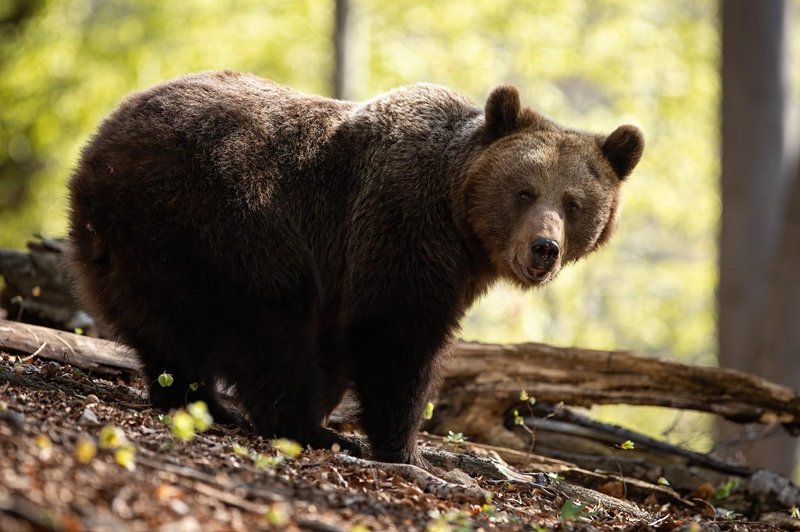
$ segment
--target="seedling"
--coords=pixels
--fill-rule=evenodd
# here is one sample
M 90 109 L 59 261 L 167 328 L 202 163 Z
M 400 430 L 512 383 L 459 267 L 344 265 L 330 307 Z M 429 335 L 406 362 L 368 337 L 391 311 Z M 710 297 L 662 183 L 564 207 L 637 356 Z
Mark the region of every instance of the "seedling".
M 458 444 L 466 442 L 468 438 L 464 434 L 460 432 L 455 433 L 452 431 L 448 431 L 448 435 L 442 439 L 447 443 Z
M 158 376 L 157 380 L 158 384 L 162 387 L 169 387 L 174 383 L 174 379 L 171 373 L 164 372 Z

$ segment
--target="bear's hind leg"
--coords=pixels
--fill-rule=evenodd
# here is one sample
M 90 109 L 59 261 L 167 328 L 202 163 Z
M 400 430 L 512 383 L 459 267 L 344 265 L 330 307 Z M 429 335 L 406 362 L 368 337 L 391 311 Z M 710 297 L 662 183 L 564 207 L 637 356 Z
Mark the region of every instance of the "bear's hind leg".
M 328 389 L 319 361 L 313 313 L 284 308 L 270 310 L 262 307 L 258 312 L 257 322 L 240 329 L 236 346 L 237 356 L 228 358 L 224 369 L 225 377 L 236 384 L 237 396 L 246 407 L 257 434 L 268 438 L 285 437 L 315 448 L 330 448 L 335 445 L 354 454 L 360 454 L 360 449 L 356 444 L 320 424 L 328 413 Z

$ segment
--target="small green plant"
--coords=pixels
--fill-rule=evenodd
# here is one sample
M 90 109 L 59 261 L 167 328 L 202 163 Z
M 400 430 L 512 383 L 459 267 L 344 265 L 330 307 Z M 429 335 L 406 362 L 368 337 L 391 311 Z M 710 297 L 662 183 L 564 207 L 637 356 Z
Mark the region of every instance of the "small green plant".
M 657 479 L 657 484 L 660 485 L 665 486 L 669 486 L 671 485 L 668 480 L 664 477 L 662 476 Z
M 208 430 L 213 422 L 213 418 L 208 411 L 207 405 L 202 401 L 196 401 L 188 405 L 186 410 L 180 408 L 172 414 L 170 423 L 173 436 L 185 441 L 191 441 L 198 432 L 204 432 Z
M 193 382 L 189 384 L 189 388 L 192 392 L 196 392 L 199 388 L 199 383 L 195 382 Z
M 455 433 L 452 431 L 448 431 L 448 435 L 442 439 L 447 443 L 458 444 L 466 442 L 468 438 L 464 434 L 460 432 Z
M 295 441 L 284 438 L 271 440 L 272 447 L 279 452 L 282 456 L 293 459 L 299 456 L 302 451 L 302 446 Z
M 438 510 L 432 510 L 427 514 L 431 519 L 426 526 L 426 532 L 468 532 L 474 530 L 468 514 L 462 511 L 454 510 L 443 513 Z
M 114 425 L 105 425 L 101 430 L 98 437 L 98 445 L 101 449 L 113 451 L 115 460 L 119 465 L 131 471 L 135 470 L 135 459 L 136 449 L 132 443 L 128 440 L 124 432 L 121 428 Z M 87 455 L 91 452 L 88 448 L 82 451 Z M 76 446 L 76 454 L 78 450 Z
M 633 450 L 635 446 L 634 442 L 630 440 L 625 441 L 615 445 L 616 448 L 624 450 Z
M 286 526 L 289 522 L 289 515 L 288 506 L 284 503 L 273 503 L 269 508 L 265 514 L 265 518 L 273 527 L 282 528 Z
M 202 401 L 197 401 L 187 405 L 187 409 L 193 420 L 195 429 L 199 432 L 204 432 L 208 430 L 213 422 L 213 419 L 208 410 L 206 403 Z
M 584 506 L 580 504 L 575 502 L 571 499 L 567 499 L 562 506 L 559 513 L 560 517 L 562 521 L 567 521 L 574 520 L 580 517 L 585 510 Z
M 426 421 L 432 419 L 434 410 L 434 404 L 431 402 L 427 402 L 423 417 Z
M 93 438 L 84 434 L 80 434 L 77 439 L 75 446 L 75 458 L 78 463 L 82 464 L 86 464 L 92 461 L 92 459 L 96 456 L 97 450 L 97 446 Z
M 191 441 L 195 435 L 194 421 L 189 413 L 182 409 L 181 409 L 172 414 L 171 431 L 173 436 L 185 441 Z
M 165 388 L 169 387 L 174 383 L 174 379 L 171 373 L 164 372 L 158 376 L 157 381 L 160 386 Z
M 251 451 L 248 447 L 242 446 L 238 444 L 233 444 L 232 449 L 234 453 L 235 454 L 239 456 L 245 457 L 249 457 L 251 452 Z
M 792 506 L 790 509 L 790 516 L 794 519 L 800 519 L 800 509 L 796 506 Z
M 739 486 L 739 480 L 734 478 L 730 478 L 718 486 L 714 498 L 717 500 L 724 500 L 737 490 Z
M 127 438 L 124 432 L 121 428 L 114 425 L 106 425 L 100 430 L 98 444 L 101 449 L 116 449 L 126 444 L 127 442 Z
M 114 451 L 114 457 L 117 464 L 132 472 L 135 468 L 135 456 L 136 450 L 134 446 L 129 444 Z

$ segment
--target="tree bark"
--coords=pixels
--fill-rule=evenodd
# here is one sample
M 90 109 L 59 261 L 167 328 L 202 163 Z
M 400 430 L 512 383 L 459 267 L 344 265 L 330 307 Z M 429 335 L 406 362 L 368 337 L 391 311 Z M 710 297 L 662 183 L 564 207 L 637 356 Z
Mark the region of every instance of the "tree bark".
M 781 423 L 791 433 L 800 433 L 800 396 L 791 389 L 736 370 L 688 365 L 669 360 L 633 353 L 556 347 L 535 343 L 504 345 L 460 343 L 446 365 L 443 392 L 454 402 L 462 400 L 478 418 L 485 412 L 503 412 L 516 401 L 523 390 L 537 401 L 582 406 L 609 404 L 651 405 L 708 412 L 742 423 Z
M 758 374 L 785 384 L 796 385 L 796 381 L 780 367 L 775 349 L 786 340 L 777 329 L 771 329 L 769 342 L 762 344 L 762 321 L 768 302 L 773 260 L 779 239 L 783 211 L 784 161 L 788 89 L 786 28 L 789 4 L 784 0 L 753 2 L 746 0 L 727 0 L 720 3 L 722 14 L 722 223 L 720 239 L 720 278 L 718 292 L 718 328 L 720 365 Z M 794 442 L 788 439 L 750 444 L 743 449 L 743 456 L 750 465 L 768 468 L 783 474 L 790 474 L 795 464 Z M 740 429 L 722 425 L 719 431 L 719 439 L 741 438 Z
M 334 49 L 333 96 L 338 99 L 347 99 L 352 98 L 352 64 L 351 12 L 349 0 L 335 0 L 334 27 L 334 33 L 333 37 Z
M 118 375 L 126 371 L 130 372 L 139 370 L 139 365 L 129 348 L 111 341 L 88 337 L 45 327 L 0 319 L 0 350 L 29 355 L 34 353 L 42 358 L 73 365 L 82 369 L 108 375 Z

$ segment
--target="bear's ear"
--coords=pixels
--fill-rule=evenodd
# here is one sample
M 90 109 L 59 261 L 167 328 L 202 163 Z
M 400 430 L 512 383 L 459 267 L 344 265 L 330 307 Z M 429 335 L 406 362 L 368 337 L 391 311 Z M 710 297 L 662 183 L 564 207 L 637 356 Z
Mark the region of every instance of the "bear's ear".
M 623 125 L 614 130 L 605 140 L 602 145 L 602 151 L 605 156 L 621 180 L 626 178 L 638 163 L 642 155 L 644 147 L 644 138 L 640 130 L 634 126 L 630 125 Z
M 492 90 L 487 99 L 485 110 L 485 122 L 484 139 L 487 144 L 513 131 L 518 128 L 521 109 L 520 97 L 516 88 L 510 85 L 501 85 Z

